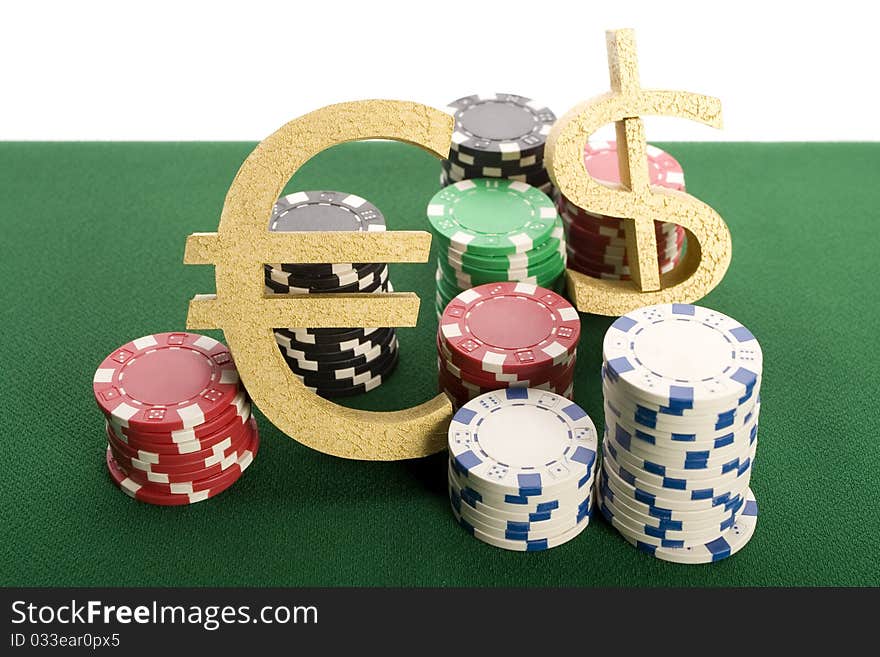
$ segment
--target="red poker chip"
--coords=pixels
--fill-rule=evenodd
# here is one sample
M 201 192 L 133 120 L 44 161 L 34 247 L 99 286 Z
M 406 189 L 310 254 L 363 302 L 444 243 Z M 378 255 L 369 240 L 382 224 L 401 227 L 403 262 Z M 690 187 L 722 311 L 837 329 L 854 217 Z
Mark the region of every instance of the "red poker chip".
M 188 490 L 191 486 L 187 484 L 175 484 L 166 486 L 165 489 L 155 484 L 142 485 L 132 480 L 115 460 L 109 447 L 106 452 L 106 463 L 112 480 L 126 495 L 143 502 L 165 506 L 176 506 L 196 503 L 212 497 L 231 487 L 252 462 L 256 455 L 259 447 L 259 437 L 255 431 L 250 448 L 239 459 L 238 463 L 229 469 L 234 476 L 227 475 L 220 483 L 214 482 L 212 486 L 201 486 L 197 489 Z M 171 488 L 175 492 L 168 492 Z
M 145 467 L 155 469 L 161 472 L 167 467 L 184 468 L 191 470 L 206 467 L 215 461 L 218 453 L 227 454 L 247 444 L 253 429 L 248 421 L 240 427 L 229 433 L 223 439 L 212 446 L 203 450 L 186 454 L 161 454 L 140 450 L 136 450 L 120 442 L 109 426 L 107 432 L 108 443 L 113 448 L 114 454 L 122 465 L 128 467 L 131 461 L 136 461 Z
M 127 470 L 121 463 L 117 462 L 120 467 L 132 481 L 139 484 L 167 494 L 189 494 L 224 486 L 238 479 L 243 471 L 238 463 L 246 456 L 253 452 L 249 449 L 254 442 L 252 440 L 249 445 L 238 454 L 236 459 L 224 469 L 214 468 L 208 468 L 191 476 L 183 475 L 163 475 L 159 474 L 151 476 L 137 469 Z M 167 480 L 160 481 L 156 479 Z
M 618 265 L 605 263 L 599 261 L 586 258 L 576 257 L 569 257 L 568 262 L 568 266 L 577 264 L 601 273 L 618 274 L 623 274 L 630 275 L 629 266 Z
M 145 485 L 153 486 L 157 484 L 161 486 L 184 483 L 199 482 L 214 478 L 228 471 L 237 464 L 238 460 L 250 446 L 252 441 L 250 437 L 242 445 L 225 456 L 219 457 L 209 465 L 205 465 L 199 468 L 187 470 L 185 466 L 168 466 L 164 469 L 175 470 L 171 472 L 160 471 L 155 469 L 145 470 L 132 466 L 117 454 L 113 452 L 114 459 L 132 481 Z
M 594 254 L 587 252 L 571 250 L 567 252 L 567 260 L 579 260 L 587 264 L 611 265 L 615 267 L 629 267 L 629 259 L 615 256 L 606 256 Z M 675 265 L 682 260 L 682 251 L 675 251 L 672 255 L 662 254 L 657 254 L 657 262 L 660 268 Z
M 615 235 L 593 231 L 579 227 L 574 224 L 567 224 L 567 242 L 573 242 L 578 241 L 584 243 L 604 247 L 624 247 L 626 243 L 625 231 L 622 229 Z M 683 228 L 679 226 L 668 230 L 655 230 L 655 239 L 658 244 L 669 244 L 682 241 L 686 235 Z
M 438 336 L 450 352 L 473 370 L 515 374 L 523 379 L 567 360 L 576 349 L 580 335 L 580 320 L 576 309 L 561 296 L 550 290 L 526 283 L 503 282 L 483 285 L 464 291 L 450 301 L 439 320 Z
M 601 241 L 605 243 L 620 243 L 625 241 L 625 228 L 620 220 L 615 220 L 618 225 L 601 225 L 594 222 L 582 219 L 573 219 L 569 217 L 563 217 L 563 221 L 567 234 L 589 240 Z M 654 221 L 655 234 L 658 241 L 664 239 L 684 233 L 684 229 L 680 226 L 672 224 L 666 224 Z
M 628 264 L 618 264 L 611 262 L 607 262 L 579 255 L 569 255 L 567 267 L 575 264 L 592 269 L 601 273 L 629 275 L 631 273 Z M 669 271 L 680 264 L 681 260 L 680 254 L 673 258 L 666 260 L 658 259 L 658 268 L 664 272 Z
M 160 506 L 179 506 L 197 503 L 213 497 L 231 487 L 235 480 L 231 481 L 227 485 L 209 490 L 187 495 L 181 494 L 168 494 L 139 484 L 131 480 L 119 466 L 108 449 L 106 453 L 106 464 L 112 480 L 125 494 L 139 501 Z
M 568 269 L 582 273 L 589 276 L 613 280 L 630 280 L 629 273 L 625 274 L 615 271 L 609 271 L 615 268 L 595 264 L 591 264 L 574 259 L 570 259 L 567 265 Z
M 227 347 L 207 336 L 178 332 L 145 336 L 124 345 L 105 358 L 95 373 L 93 384 L 95 397 L 102 411 L 120 425 L 146 432 L 167 432 L 194 427 L 205 423 L 226 411 L 239 391 L 239 377 Z
M 560 196 L 556 203 L 557 212 L 566 220 L 584 224 L 591 226 L 616 227 L 621 224 L 622 219 L 614 216 L 599 214 L 578 206 L 564 196 Z M 661 226 L 667 226 L 667 222 L 661 220 L 656 222 Z
M 488 389 L 502 387 L 535 387 L 560 380 L 573 373 L 576 362 L 576 357 L 559 366 L 555 366 L 543 372 L 532 375 L 527 379 L 516 378 L 505 379 L 503 374 L 482 372 L 478 373 L 458 367 L 455 363 L 441 358 L 440 366 L 452 376 L 457 379 Z
M 567 268 L 571 270 L 593 278 L 610 281 L 632 281 L 631 275 L 596 270 L 594 266 L 590 266 L 575 262 L 570 262 Z M 667 273 L 672 270 L 661 271 L 661 276 Z
M 438 390 L 440 393 L 445 394 L 450 401 L 453 407 L 453 410 L 456 411 L 470 401 L 469 398 L 460 396 L 454 391 L 445 388 L 442 383 L 438 383 Z
M 628 258 L 614 255 L 605 255 L 595 252 L 570 249 L 567 252 L 567 260 L 580 260 L 589 263 L 595 263 L 603 265 L 612 265 L 618 267 L 628 267 L 630 263 Z M 670 252 L 657 253 L 657 260 L 661 268 L 667 265 L 671 265 L 681 260 L 682 254 L 682 250 L 678 250 Z
M 570 244 L 579 243 L 592 245 L 598 248 L 615 247 L 626 247 L 626 233 L 622 230 L 612 235 L 605 232 L 593 232 L 575 227 L 571 224 L 566 224 L 566 241 Z M 655 231 L 655 239 L 657 243 L 666 245 L 684 239 L 684 231 L 679 232 L 675 230 L 668 232 Z
M 560 197 L 556 204 L 558 213 L 567 224 L 572 224 L 590 230 L 623 230 L 623 219 L 616 217 L 594 213 L 579 207 L 564 197 Z M 658 220 L 654 222 L 656 230 L 670 231 L 678 224 Z
M 631 276 L 626 274 L 615 274 L 597 271 L 587 266 L 576 263 L 569 263 L 568 268 L 573 271 L 577 272 L 589 277 L 605 280 L 614 281 L 632 281 Z
M 529 384 L 497 381 L 488 381 L 484 379 L 475 379 L 464 373 L 458 374 L 445 363 L 441 363 L 438 368 L 438 373 L 467 388 L 477 388 L 485 390 L 501 389 L 511 387 L 521 387 L 540 388 L 544 386 L 549 386 L 555 389 L 567 387 L 573 379 L 574 371 L 574 364 L 554 377 L 540 381 L 530 382 Z
M 566 246 L 567 257 L 579 256 L 601 261 L 610 264 L 628 264 L 628 258 L 624 247 L 603 247 L 599 245 L 586 244 L 580 241 L 569 241 Z M 680 256 L 684 242 L 672 242 L 667 245 L 657 242 L 657 249 L 658 259 L 668 261 Z
M 498 382 L 494 385 L 484 385 L 457 377 L 446 368 L 442 367 L 438 369 L 438 379 L 442 385 L 449 389 L 461 393 L 466 392 L 473 397 L 486 392 L 513 387 L 517 387 Z M 560 393 L 572 385 L 574 373 L 573 366 L 567 373 L 556 379 L 528 386 L 535 389 L 544 389 Z
M 617 267 L 628 267 L 629 263 L 628 258 L 614 255 L 605 255 L 595 251 L 585 250 L 574 247 L 567 247 L 566 252 L 567 260 L 578 260 L 588 263 L 603 265 L 611 265 Z M 657 259 L 660 266 L 676 263 L 682 259 L 683 253 L 683 249 L 674 249 L 670 251 L 657 251 Z
M 244 432 L 247 422 L 251 415 L 251 410 L 249 404 L 240 415 L 235 415 L 230 423 L 224 427 L 219 428 L 215 433 L 193 441 L 184 443 L 154 443 L 123 434 L 116 426 L 108 423 L 116 441 L 123 444 L 130 450 L 134 452 L 142 452 L 149 457 L 155 455 L 158 459 L 166 458 L 170 459 L 176 457 L 191 458 L 192 454 L 208 450 L 214 447 L 228 437 L 237 438 Z
M 145 443 L 162 445 L 169 449 L 176 451 L 175 445 L 199 441 L 217 433 L 232 425 L 234 421 L 243 422 L 241 418 L 250 411 L 250 402 L 245 391 L 241 389 L 225 410 L 214 418 L 195 427 L 167 432 L 151 432 L 141 431 L 121 425 L 113 420 L 113 418 L 105 416 L 115 429 L 117 433 Z
M 184 466 L 174 466 L 165 468 L 175 470 L 171 472 L 161 472 L 155 469 L 145 470 L 135 467 L 117 452 L 110 448 L 114 459 L 127 476 L 134 481 L 143 485 L 152 485 L 156 483 L 182 483 L 201 480 L 220 474 L 233 465 L 242 454 L 236 449 L 230 454 L 218 459 L 216 463 L 193 470 L 186 470 Z M 242 447 L 242 453 L 249 444 Z
M 464 382 L 457 379 L 446 372 L 438 373 L 438 380 L 441 386 L 448 390 L 453 391 L 458 399 L 471 399 L 482 394 L 498 390 L 506 389 L 508 386 L 494 386 L 485 388 Z M 547 383 L 536 386 L 536 389 L 545 389 L 559 394 L 569 386 L 570 381 L 559 387 L 553 386 Z
M 618 187 L 620 183 L 619 167 L 616 141 L 586 143 L 584 150 L 584 164 L 589 175 L 599 183 L 612 187 Z M 650 184 L 685 191 L 684 172 L 680 164 L 673 156 L 659 148 L 648 145 L 647 150 L 648 169 Z
M 576 363 L 576 352 L 567 360 L 541 371 L 531 374 L 526 378 L 522 378 L 514 374 L 506 374 L 472 369 L 472 363 L 459 364 L 462 360 L 451 353 L 438 337 L 436 342 L 438 350 L 438 365 L 446 369 L 453 377 L 487 388 L 517 385 L 531 387 L 561 378 L 571 371 Z

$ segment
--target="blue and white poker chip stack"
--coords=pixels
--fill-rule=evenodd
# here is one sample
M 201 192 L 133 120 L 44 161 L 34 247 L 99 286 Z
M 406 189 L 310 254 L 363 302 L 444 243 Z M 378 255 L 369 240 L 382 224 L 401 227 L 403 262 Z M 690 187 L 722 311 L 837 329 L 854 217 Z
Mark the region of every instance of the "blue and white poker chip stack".
M 714 310 L 687 304 L 667 304 L 642 308 L 617 319 L 607 331 L 603 345 L 603 390 L 606 422 L 598 501 L 602 514 L 628 542 L 662 560 L 683 563 L 708 563 L 723 559 L 742 549 L 752 537 L 757 523 L 758 506 L 749 484 L 756 449 L 763 353 L 754 335 L 737 321 Z
M 593 422 L 583 409 L 564 397 L 550 392 L 528 388 L 509 388 L 480 395 L 462 406 L 454 416 L 449 428 L 448 439 L 449 452 L 448 483 L 451 506 L 456 520 L 470 534 L 490 545 L 514 551 L 539 551 L 560 545 L 579 535 L 588 526 L 592 508 L 592 494 L 597 457 L 598 437 Z

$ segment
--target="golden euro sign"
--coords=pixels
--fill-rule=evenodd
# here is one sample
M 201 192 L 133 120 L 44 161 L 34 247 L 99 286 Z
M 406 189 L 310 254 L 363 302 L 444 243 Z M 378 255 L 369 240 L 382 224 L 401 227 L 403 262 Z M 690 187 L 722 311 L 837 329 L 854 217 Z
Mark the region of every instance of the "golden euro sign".
M 647 90 L 640 88 L 634 34 L 632 30 L 620 30 L 606 33 L 612 92 L 575 106 L 555 124 L 547 140 L 545 161 L 554 184 L 572 203 L 590 212 L 624 219 L 628 260 L 632 281 L 610 281 L 597 279 L 569 270 L 569 293 L 579 311 L 605 315 L 618 316 L 647 305 L 675 302 L 693 302 L 703 297 L 722 280 L 731 260 L 731 238 L 726 224 L 713 209 L 685 192 L 650 186 L 644 127 L 640 116 L 659 115 L 690 119 L 721 128 L 721 105 L 718 99 L 688 92 Z M 584 167 L 584 145 L 599 128 L 612 122 L 616 125 L 621 188 L 613 189 L 592 179 Z M 689 232 L 686 257 L 681 265 L 660 277 L 653 220 L 676 223 Z
M 429 256 L 430 233 L 399 231 L 350 233 L 328 232 L 270 232 L 267 225 L 272 209 L 288 180 L 309 158 L 336 144 L 361 139 L 380 138 L 409 142 L 441 158 L 447 157 L 453 129 L 453 117 L 443 112 L 417 103 L 381 100 L 369 100 L 332 105 L 291 121 L 258 145 L 243 163 L 226 196 L 217 233 L 192 234 L 186 242 L 185 264 L 215 264 L 216 295 L 197 295 L 190 303 L 187 326 L 193 329 L 222 328 L 242 380 L 255 405 L 284 433 L 319 451 L 346 458 L 372 460 L 390 460 L 420 457 L 443 449 L 452 406 L 443 394 L 412 409 L 390 412 L 370 412 L 341 407 L 310 392 L 288 367 L 274 339 L 273 327 L 415 326 L 420 302 L 414 293 L 305 295 L 297 297 L 264 297 L 263 263 L 280 262 L 303 263 L 342 262 L 426 262 Z

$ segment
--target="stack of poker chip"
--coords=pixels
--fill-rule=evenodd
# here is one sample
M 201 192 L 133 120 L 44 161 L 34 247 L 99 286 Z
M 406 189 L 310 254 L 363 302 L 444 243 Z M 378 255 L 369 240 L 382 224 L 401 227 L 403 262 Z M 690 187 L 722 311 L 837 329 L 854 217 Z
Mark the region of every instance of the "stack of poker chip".
M 448 432 L 448 486 L 453 515 L 460 525 L 481 541 L 500 548 L 519 551 L 540 551 L 563 544 L 582 533 L 590 520 L 598 438 L 593 422 L 583 409 L 567 399 L 551 392 L 525 388 L 511 388 L 481 395 L 461 407 L 453 417 Z
M 684 563 L 709 563 L 728 557 L 743 548 L 753 535 L 757 522 L 757 503 L 749 485 L 757 441 L 763 351 L 751 332 L 735 320 L 711 309 L 685 304 L 669 304 L 643 308 L 617 319 L 607 332 L 603 344 L 603 386 L 606 423 L 600 493 L 602 513 L 628 542 L 662 560 Z
M 367 392 L 376 388 L 392 373 L 398 363 L 398 345 L 394 328 L 294 328 L 275 328 L 275 338 L 291 370 L 307 387 L 323 397 L 344 397 Z M 385 231 L 385 217 L 374 205 L 356 195 L 332 191 L 304 191 L 281 197 L 274 206 L 269 227 L 271 231 Z M 271 264 L 265 266 L 265 281 L 267 293 L 278 295 L 345 293 L 379 293 L 393 291 L 388 275 L 388 267 L 384 263 L 350 264 L 311 263 L 307 264 Z
M 437 336 L 439 389 L 447 395 L 455 408 L 460 408 L 487 392 L 509 388 L 531 388 L 553 392 L 569 399 L 573 398 L 573 384 L 581 322 L 576 309 L 558 293 L 530 284 L 509 282 L 483 285 L 460 293 L 446 307 L 440 319 Z
M 251 464 L 259 446 L 258 432 L 245 391 L 240 387 L 238 374 L 228 349 L 210 337 L 182 332 L 144 336 L 118 348 L 101 363 L 94 376 L 93 387 L 95 398 L 106 419 L 106 464 L 113 482 L 130 497 L 151 504 L 167 506 L 191 504 L 210 498 L 229 488 Z
M 441 186 L 475 178 L 503 178 L 523 182 L 538 188 L 550 196 L 552 188 L 549 176 L 544 167 L 545 140 L 556 119 L 552 111 L 528 98 L 511 94 L 494 94 L 486 96 L 472 95 L 458 99 L 447 107 L 455 121 L 449 158 L 443 161 L 440 182 Z
M 566 225 L 569 268 L 592 277 L 610 280 L 630 280 L 630 272 L 623 221 L 618 218 L 595 214 L 578 207 L 560 194 L 557 198 L 558 209 Z M 612 142 L 587 143 L 584 152 L 584 161 L 588 173 L 599 182 L 611 187 L 619 187 L 620 181 L 616 143 Z M 669 272 L 679 264 L 684 253 L 686 234 L 683 228 L 673 223 L 654 221 L 658 261 L 661 274 Z M 647 149 L 650 181 L 652 185 L 683 191 L 685 187 L 683 169 L 674 157 L 658 148 L 649 145 Z
M 439 316 L 450 301 L 463 290 L 490 283 L 516 281 L 552 288 L 560 288 L 564 282 L 566 263 L 566 244 L 563 225 L 552 200 L 541 191 L 523 182 L 482 178 L 458 182 L 442 189 L 431 198 L 426 212 L 438 247 L 438 264 L 436 274 L 436 309 Z

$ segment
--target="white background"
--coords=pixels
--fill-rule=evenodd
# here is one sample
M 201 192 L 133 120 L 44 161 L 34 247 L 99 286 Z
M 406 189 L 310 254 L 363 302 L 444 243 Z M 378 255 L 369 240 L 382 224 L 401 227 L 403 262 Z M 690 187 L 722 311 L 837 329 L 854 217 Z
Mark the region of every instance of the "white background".
M 440 0 L 399 2 L 319 0 L 279 3 L 258 1 L 197 3 L 152 1 L 139 8 L 129 2 L 4 2 L 0 22 L 0 140 L 259 140 L 294 117 L 333 102 L 378 97 L 409 99 L 440 107 L 459 96 L 498 90 L 537 98 L 560 115 L 577 102 L 608 89 L 604 29 L 636 27 L 643 86 L 693 91 L 718 96 L 723 100 L 725 127 L 721 132 L 679 120 L 654 120 L 648 124 L 650 140 L 880 140 L 880 55 L 878 23 L 870 2 L 738 2 L 535 0 L 444 2 Z

